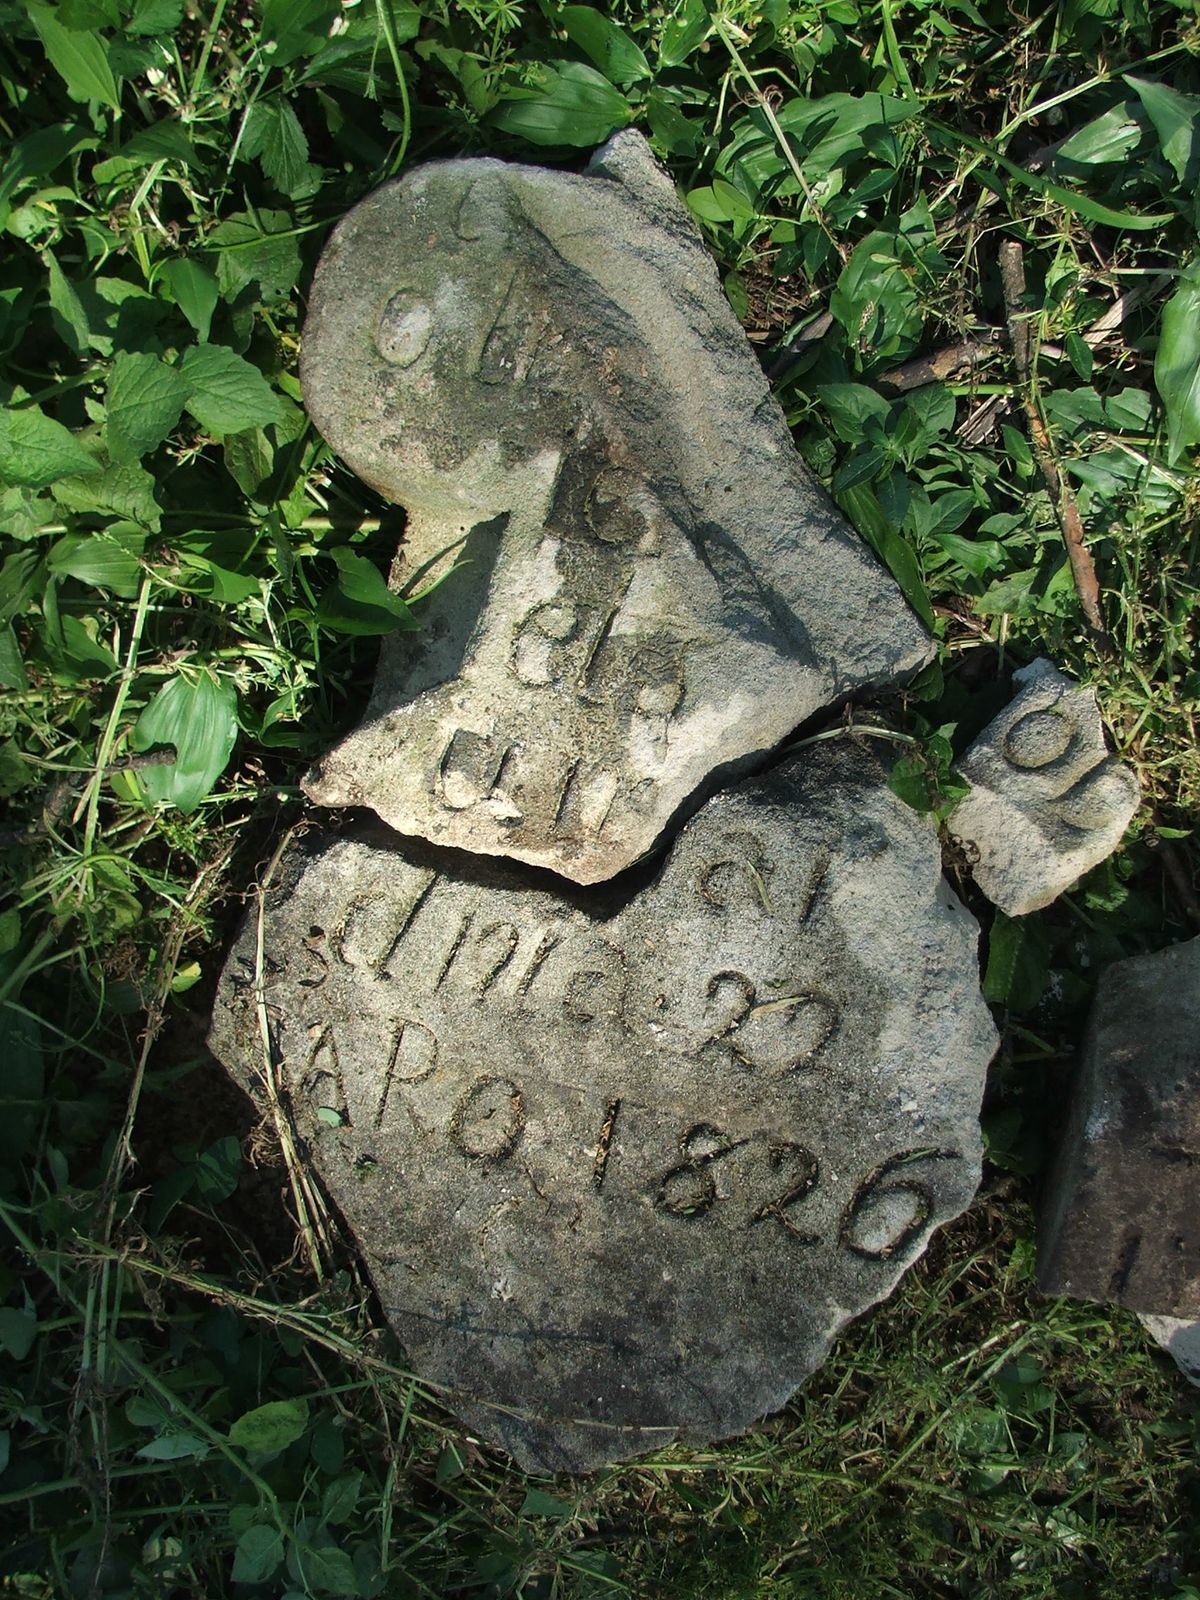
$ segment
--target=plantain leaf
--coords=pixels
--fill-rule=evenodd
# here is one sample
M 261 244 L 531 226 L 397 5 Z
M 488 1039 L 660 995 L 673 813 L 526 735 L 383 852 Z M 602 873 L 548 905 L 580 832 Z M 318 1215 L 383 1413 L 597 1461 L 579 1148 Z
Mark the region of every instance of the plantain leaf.
M 158 691 L 143 711 L 132 733 L 133 750 L 143 752 L 162 746 L 175 746 L 175 764 L 146 767 L 138 772 L 138 781 L 145 796 L 150 802 L 169 801 L 186 814 L 192 812 L 211 791 L 228 762 L 236 736 L 237 692 L 232 683 L 203 673 L 193 679 L 179 674 Z
M 1166 410 L 1168 430 L 1168 462 L 1173 463 L 1186 448 L 1200 441 L 1200 263 L 1199 259 L 1181 277 L 1174 293 L 1164 308 L 1160 339 L 1154 367 L 1155 383 Z

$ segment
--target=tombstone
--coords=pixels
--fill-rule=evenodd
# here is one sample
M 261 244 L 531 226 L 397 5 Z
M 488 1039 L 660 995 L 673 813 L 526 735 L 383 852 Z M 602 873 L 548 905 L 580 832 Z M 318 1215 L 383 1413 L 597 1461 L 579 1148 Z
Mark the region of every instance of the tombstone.
M 1094 690 L 1077 685 L 1043 658 L 1013 674 L 1022 691 L 983 732 L 955 767 L 973 788 L 948 817 L 948 831 L 967 851 L 976 883 L 992 903 L 1012 917 L 1046 906 L 1117 848 L 1140 800 L 1136 776 L 1108 753 Z
M 625 131 L 603 146 L 583 175 L 481 159 L 429 163 L 373 193 L 343 220 L 321 257 L 303 337 L 301 374 L 307 408 L 329 443 L 362 478 L 409 511 L 407 539 L 391 577 L 400 593 L 426 588 L 456 560 L 463 566 L 421 605 L 422 634 L 386 639 L 366 720 L 310 771 L 304 787 L 318 804 L 368 806 L 400 833 L 549 868 L 582 884 L 611 878 L 649 850 L 690 800 L 748 766 L 823 706 L 916 669 L 931 657 L 929 641 L 892 581 L 809 477 L 693 223 L 640 135 Z
M 1200 1319 L 1200 1139 L 1200 938 L 1157 953 L 1116 963 L 1103 973 L 1091 1018 L 1067 1128 L 1046 1191 L 1039 1221 L 1039 1284 L 1046 1293 L 1116 1303 L 1154 1316 L 1188 1320 Z
M 968 1205 L 980 1175 L 979 1103 L 996 1033 L 978 989 L 976 924 L 945 885 L 934 832 L 888 790 L 876 760 L 846 739 L 821 745 L 708 801 L 641 885 L 562 893 L 544 877 L 372 833 L 303 839 L 264 901 L 262 997 L 277 1065 L 304 1149 L 363 1251 L 385 1312 L 419 1375 L 475 1430 L 531 1471 L 586 1470 L 684 1439 L 698 1443 L 734 1434 L 785 1402 L 848 1321 L 887 1295 L 938 1226 Z M 229 956 L 218 994 L 211 1046 L 253 1094 L 262 1060 L 253 913 Z

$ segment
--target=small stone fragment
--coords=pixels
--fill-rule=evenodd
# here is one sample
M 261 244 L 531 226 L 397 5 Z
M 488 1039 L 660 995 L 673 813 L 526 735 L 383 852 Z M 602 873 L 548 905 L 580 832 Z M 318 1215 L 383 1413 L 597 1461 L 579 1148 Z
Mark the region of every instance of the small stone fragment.
M 1094 690 L 1076 684 L 1043 658 L 1013 674 L 1022 691 L 983 732 L 955 768 L 973 787 L 948 818 L 948 830 L 973 858 L 972 873 L 981 891 L 1002 911 L 1015 917 L 1044 907 L 1115 850 L 1140 802 L 1136 776 L 1108 752 Z
M 599 151 L 584 175 L 475 158 L 427 164 L 375 192 L 345 217 L 320 260 L 304 332 L 301 373 L 307 407 L 327 440 L 368 483 L 409 510 L 408 535 L 391 580 L 402 593 L 424 588 L 456 559 L 465 564 L 422 604 L 423 632 L 384 640 L 374 694 L 364 723 L 314 767 L 304 786 L 318 804 L 369 806 L 398 831 L 462 849 L 517 858 L 589 884 L 613 876 L 650 849 L 689 799 L 771 749 L 820 707 L 918 668 L 931 655 L 927 636 L 891 580 L 807 473 L 695 226 L 639 133 L 622 132 Z
M 417 844 L 311 837 L 295 850 L 265 909 L 264 998 L 276 1060 L 310 1159 L 358 1240 L 384 1307 L 415 1368 L 469 1424 L 531 1471 L 586 1470 L 685 1438 L 700 1442 L 734 1434 L 785 1403 L 847 1321 L 887 1295 L 937 1227 L 967 1206 L 980 1176 L 979 1101 L 996 1034 L 978 988 L 976 924 L 945 886 L 934 832 L 887 789 L 878 764 L 847 741 L 717 796 L 683 829 L 649 886 L 607 899 L 527 887 L 509 866 L 448 857 Z M 250 918 L 228 959 L 217 999 L 211 1046 L 252 1093 L 262 1052 L 254 987 L 256 918 Z
M 1200 937 L 1157 953 L 1116 963 L 1104 972 L 1090 1020 L 1067 1128 L 1043 1202 L 1039 1226 L 1039 1283 L 1046 1293 L 1115 1303 L 1156 1316 L 1192 1320 L 1200 1316 L 1200 965 Z
M 1184 1376 L 1193 1384 L 1200 1386 L 1200 1321 L 1140 1314 L 1139 1319 L 1143 1327 L 1161 1348 L 1173 1357 Z

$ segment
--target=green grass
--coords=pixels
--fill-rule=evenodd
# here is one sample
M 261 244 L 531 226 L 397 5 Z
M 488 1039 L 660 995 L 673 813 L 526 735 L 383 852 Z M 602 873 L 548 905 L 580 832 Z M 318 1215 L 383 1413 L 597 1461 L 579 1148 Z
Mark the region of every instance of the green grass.
M 0 791 L 8 805 L 0 836 L 0 1347 L 0 1592 L 28 1596 L 425 1596 L 1082 1597 L 1200 1595 L 1198 1400 L 1125 1314 L 1041 1300 L 1031 1286 L 1031 1209 L 1096 974 L 1108 962 L 1197 932 L 1197 468 L 1200 439 L 1200 65 L 1196 9 L 1162 0 L 1065 0 L 1026 15 L 989 0 L 619 5 L 302 0 L 184 6 L 183 0 L 0 0 Z M 324 237 L 353 200 L 417 160 L 466 152 L 570 163 L 626 122 L 643 128 L 689 202 L 811 465 L 935 628 L 939 660 L 911 691 L 871 710 L 910 742 L 896 779 L 909 801 L 944 817 L 957 794 L 949 762 L 1004 699 L 1004 670 L 1041 652 L 1097 686 L 1115 747 L 1137 768 L 1146 800 L 1119 855 L 1044 913 L 1013 923 L 967 895 L 991 935 L 984 987 L 1004 1032 L 984 1118 L 992 1166 L 984 1195 L 782 1414 L 742 1439 L 701 1451 L 680 1448 L 580 1483 L 527 1480 L 474 1442 L 404 1366 L 334 1220 L 315 1209 L 302 1230 L 278 1146 L 201 1047 L 215 976 L 248 889 L 301 809 L 298 775 L 362 710 L 381 633 L 421 622 L 382 583 L 404 520 L 331 457 L 300 409 L 296 362 L 305 291 Z M 1029 414 L 1076 502 L 1098 572 L 1110 649 L 1085 624 Z M 1001 241 L 1022 245 L 1025 295 L 1006 306 L 996 261 Z M 910 363 L 966 344 L 975 354 L 915 388 Z M 1027 370 L 1009 348 L 1018 327 L 1032 335 Z

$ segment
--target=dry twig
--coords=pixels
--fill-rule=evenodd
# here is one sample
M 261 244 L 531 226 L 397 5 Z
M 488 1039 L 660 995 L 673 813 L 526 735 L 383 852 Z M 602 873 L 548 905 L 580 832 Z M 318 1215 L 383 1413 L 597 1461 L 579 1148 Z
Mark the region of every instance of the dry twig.
M 1055 507 L 1078 595 L 1095 646 L 1106 656 L 1114 652 L 1103 618 L 1098 581 L 1074 495 L 1058 469 L 1052 445 L 1037 404 L 1033 377 L 1031 328 L 1021 305 L 1025 284 L 1022 246 L 1013 240 L 1000 244 L 999 265 L 1011 344 L 1033 452 Z

